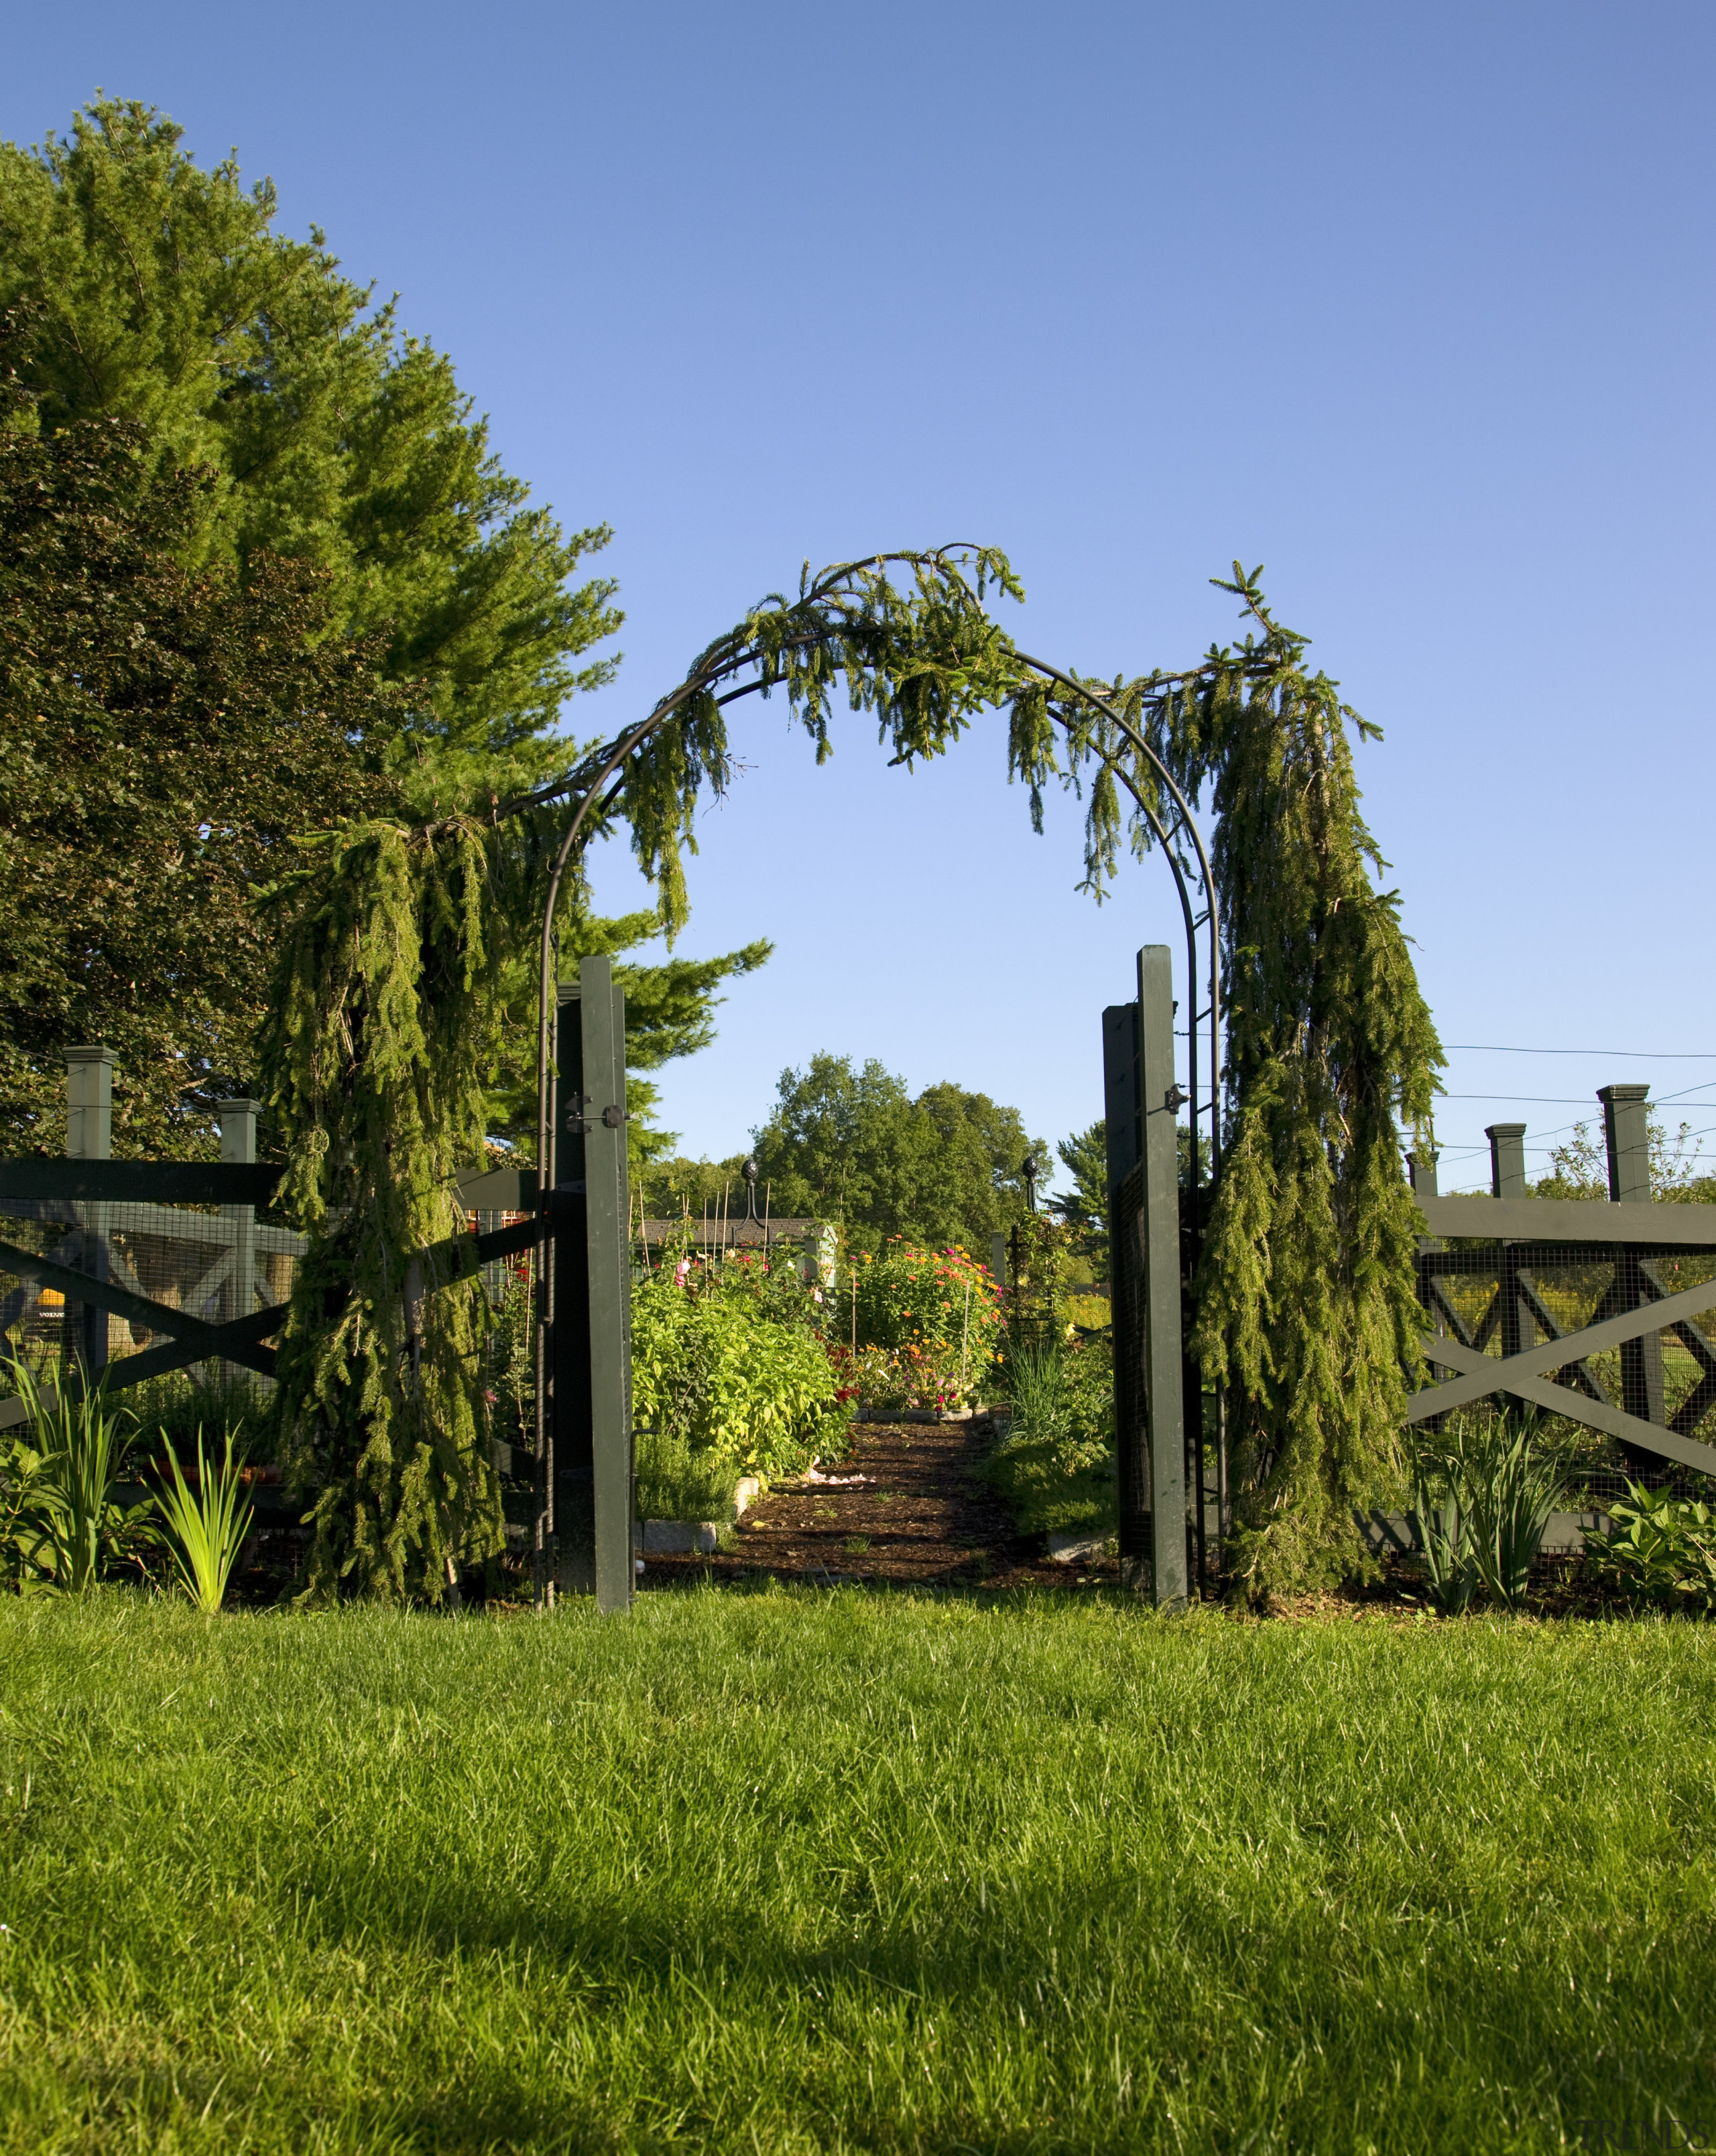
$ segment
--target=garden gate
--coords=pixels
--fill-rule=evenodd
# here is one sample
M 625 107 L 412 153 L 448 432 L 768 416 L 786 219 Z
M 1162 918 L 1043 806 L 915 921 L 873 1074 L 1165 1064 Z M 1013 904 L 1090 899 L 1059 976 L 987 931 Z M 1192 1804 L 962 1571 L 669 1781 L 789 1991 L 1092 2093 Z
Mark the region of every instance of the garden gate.
M 292 1270 L 305 1240 L 286 1227 L 256 1219 L 272 1204 L 280 1169 L 255 1161 L 257 1101 L 222 1103 L 219 1163 L 113 1161 L 110 1156 L 112 1051 L 93 1045 L 68 1050 L 68 1155 L 0 1162 L 0 1214 L 10 1232 L 0 1243 L 0 1338 L 59 1337 L 62 1386 L 76 1392 L 90 1377 L 115 1391 L 191 1366 L 224 1363 L 272 1379 Z M 527 1466 L 535 1490 L 534 1573 L 538 1599 L 552 1603 L 554 1590 L 593 1591 L 603 1610 L 629 1608 L 633 1591 L 627 1162 L 623 999 L 605 957 L 583 959 L 578 983 L 561 984 L 556 1043 L 559 1086 L 547 1173 L 510 1168 L 462 1176 L 457 1196 L 477 1229 L 419 1252 L 403 1289 L 408 1303 L 518 1251 L 534 1250 L 540 1312 L 536 1442 Z M 22 1399 L 0 1400 L 0 1429 L 26 1419 Z

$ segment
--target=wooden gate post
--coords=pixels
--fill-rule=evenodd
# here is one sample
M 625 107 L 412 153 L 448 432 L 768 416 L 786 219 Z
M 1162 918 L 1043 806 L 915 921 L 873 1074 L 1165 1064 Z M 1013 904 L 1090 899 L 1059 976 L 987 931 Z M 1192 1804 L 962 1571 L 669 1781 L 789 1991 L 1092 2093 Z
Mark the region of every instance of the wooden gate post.
M 67 1157 L 87 1160 L 110 1158 L 112 1075 L 116 1060 L 113 1051 L 101 1045 L 83 1045 L 67 1048 Z M 109 1362 L 109 1317 L 105 1308 L 67 1301 L 62 1332 L 62 1366 L 67 1383 L 79 1365 L 92 1380 L 100 1378 Z M 110 1209 L 100 1201 L 85 1200 L 78 1208 L 82 1235 L 82 1269 L 96 1280 L 107 1281 L 112 1273 L 108 1238 Z
M 1629 1083 L 1603 1086 L 1596 1096 L 1603 1106 L 1611 1202 L 1645 1204 L 1651 1201 L 1647 1085 Z M 1621 1344 L 1622 1405 L 1626 1412 L 1659 1425 L 1666 1421 L 1661 1335 L 1653 1332 Z M 1616 1283 L 1622 1310 L 1641 1308 L 1647 1296 L 1638 1259 L 1623 1249 L 1616 1253 Z M 1647 1465 L 1642 1459 L 1630 1454 L 1638 1472 Z
M 1519 1255 L 1517 1246 L 1505 1242 L 1500 1246 L 1498 1288 L 1502 1352 L 1504 1358 L 1526 1351 L 1536 1343 L 1536 1328 L 1519 1278 Z M 1522 1122 L 1507 1122 L 1485 1127 L 1491 1149 L 1493 1197 L 1503 1200 L 1519 1200 L 1528 1198 L 1523 1142 L 1527 1126 Z
M 629 1609 L 633 1594 L 633 1473 L 629 1366 L 629 1183 L 627 1180 L 623 993 L 614 987 L 608 958 L 583 959 L 578 982 L 561 983 L 557 1009 L 557 1080 L 554 1125 L 552 1415 L 556 1584 L 559 1592 L 593 1593 L 604 1613 Z
M 1159 1607 L 1183 1607 L 1188 1594 L 1184 1382 L 1177 1114 L 1181 1096 L 1175 1084 L 1171 954 L 1167 946 L 1151 946 L 1138 952 L 1139 1060 L 1143 1188 L 1140 1224 L 1143 1233 L 1146 1312 L 1144 1380 L 1149 1446 L 1153 1595 Z
M 220 1317 L 226 1322 L 247 1317 L 254 1310 L 256 1300 L 256 1249 L 255 1208 L 250 1205 L 225 1205 L 221 1210 L 232 1231 L 231 1264 L 220 1298 Z M 225 1100 L 218 1104 L 222 1162 L 253 1165 L 256 1159 L 257 1124 L 260 1102 L 249 1098 Z M 237 1376 L 239 1366 L 228 1362 L 220 1365 L 222 1374 L 229 1382 Z
M 1123 1578 L 1164 1608 L 1182 1608 L 1188 1594 L 1184 1389 L 1183 1375 L 1177 1112 L 1180 1099 L 1174 1081 L 1171 952 L 1159 945 L 1139 951 L 1138 1003 L 1108 1008 L 1103 1015 L 1120 1537 Z
M 634 1589 L 634 1456 L 631 1411 L 629 1207 L 623 992 L 614 986 L 607 957 L 585 957 L 580 968 L 583 1065 L 588 1108 L 585 1136 L 592 1459 L 593 1475 L 593 1574 L 599 1611 L 617 1614 L 630 1609 Z

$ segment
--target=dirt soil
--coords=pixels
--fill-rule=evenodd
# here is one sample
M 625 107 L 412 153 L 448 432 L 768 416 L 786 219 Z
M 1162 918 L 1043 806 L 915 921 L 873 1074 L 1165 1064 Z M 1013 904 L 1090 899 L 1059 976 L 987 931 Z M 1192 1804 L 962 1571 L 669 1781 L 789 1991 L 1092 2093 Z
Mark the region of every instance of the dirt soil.
M 1118 1583 L 1116 1559 L 1072 1565 L 1049 1563 L 1038 1540 L 1017 1537 L 1003 1505 L 975 1472 L 993 1433 L 986 1419 L 969 1423 L 860 1424 L 848 1457 L 825 1468 L 832 1476 L 863 1476 L 861 1482 L 794 1483 L 775 1486 L 745 1513 L 726 1548 L 710 1556 L 648 1557 L 638 1586 L 645 1592 L 698 1580 L 768 1577 L 811 1584 L 855 1583 L 903 1586 L 1015 1588 L 1030 1584 L 1070 1589 Z

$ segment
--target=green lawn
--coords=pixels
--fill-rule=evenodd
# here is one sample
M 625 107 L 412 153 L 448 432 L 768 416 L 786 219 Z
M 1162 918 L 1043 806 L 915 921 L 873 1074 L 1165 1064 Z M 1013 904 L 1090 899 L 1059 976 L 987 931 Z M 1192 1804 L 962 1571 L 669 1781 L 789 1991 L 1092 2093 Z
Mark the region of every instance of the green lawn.
M 0 2148 L 282 2149 L 1494 2150 L 1681 2146 L 1667 2121 L 1716 2136 L 1716 1628 L 1624 1624 L 1245 1625 L 1208 1613 L 1177 1624 L 1099 1599 L 1012 1602 L 775 1593 L 647 1597 L 630 1620 L 194 1615 L 112 1593 L 85 1604 L 1 1604 Z

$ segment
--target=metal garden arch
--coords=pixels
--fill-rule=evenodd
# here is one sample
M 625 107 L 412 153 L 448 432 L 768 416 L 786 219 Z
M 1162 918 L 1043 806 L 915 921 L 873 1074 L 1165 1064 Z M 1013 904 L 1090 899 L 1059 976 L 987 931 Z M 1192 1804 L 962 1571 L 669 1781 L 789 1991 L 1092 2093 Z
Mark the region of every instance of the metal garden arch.
M 1200 1028 L 1208 1023 L 1209 1065 L 1206 1086 L 1211 1174 L 1219 1164 L 1221 1142 L 1220 1096 L 1220 952 L 1218 904 L 1209 855 L 1182 790 L 1149 742 L 1115 709 L 1110 697 L 1046 661 L 1015 651 L 1020 688 L 1041 684 L 1051 690 L 1046 708 L 1064 733 L 1071 735 L 1073 722 L 1061 704 L 1073 699 L 1104 719 L 1153 773 L 1174 809 L 1168 826 L 1125 762 L 1111 752 L 1099 759 L 1123 783 L 1168 862 L 1182 911 L 1193 1006 L 1188 1029 L 1191 1152 L 1190 1202 L 1194 1252 L 1201 1242 Z M 556 977 L 555 913 L 567 867 L 591 831 L 593 812 L 605 811 L 619 798 L 628 759 L 688 703 L 761 662 L 756 644 L 728 642 L 608 748 L 587 783 L 552 860 L 540 930 L 536 1209 L 539 1230 L 546 1241 L 555 1202 L 556 1038 L 562 990 Z M 557 1265 L 542 1268 L 537 1332 L 537 1450 L 540 1478 L 535 1543 L 539 1593 L 552 1594 L 543 1580 L 543 1555 L 555 1499 L 554 1434 L 548 1417 L 550 1327 L 554 1315 Z M 600 1059 L 616 1101 L 605 1109 L 604 1120 L 624 1113 L 624 1039 L 614 1045 L 605 1017 L 599 1024 Z M 611 1558 L 604 1578 L 578 1578 L 578 1585 L 597 1588 L 599 1602 L 614 1608 L 629 1599 L 629 1563 L 622 1587 Z M 778 684 L 776 677 L 759 674 L 713 696 L 721 708 Z M 1205 905 L 1197 913 L 1175 840 L 1183 836 L 1195 856 Z M 571 1122 L 580 1133 L 590 1128 L 583 1111 L 598 1100 L 579 1076 Z M 884 554 L 825 572 L 823 584 L 866 566 L 923 557 Z M 943 567 L 963 550 L 951 546 L 934 552 Z M 1208 984 L 1205 1011 L 1195 1009 L 1200 974 Z M 1203 963 L 1198 948 L 1200 931 L 1207 940 Z

